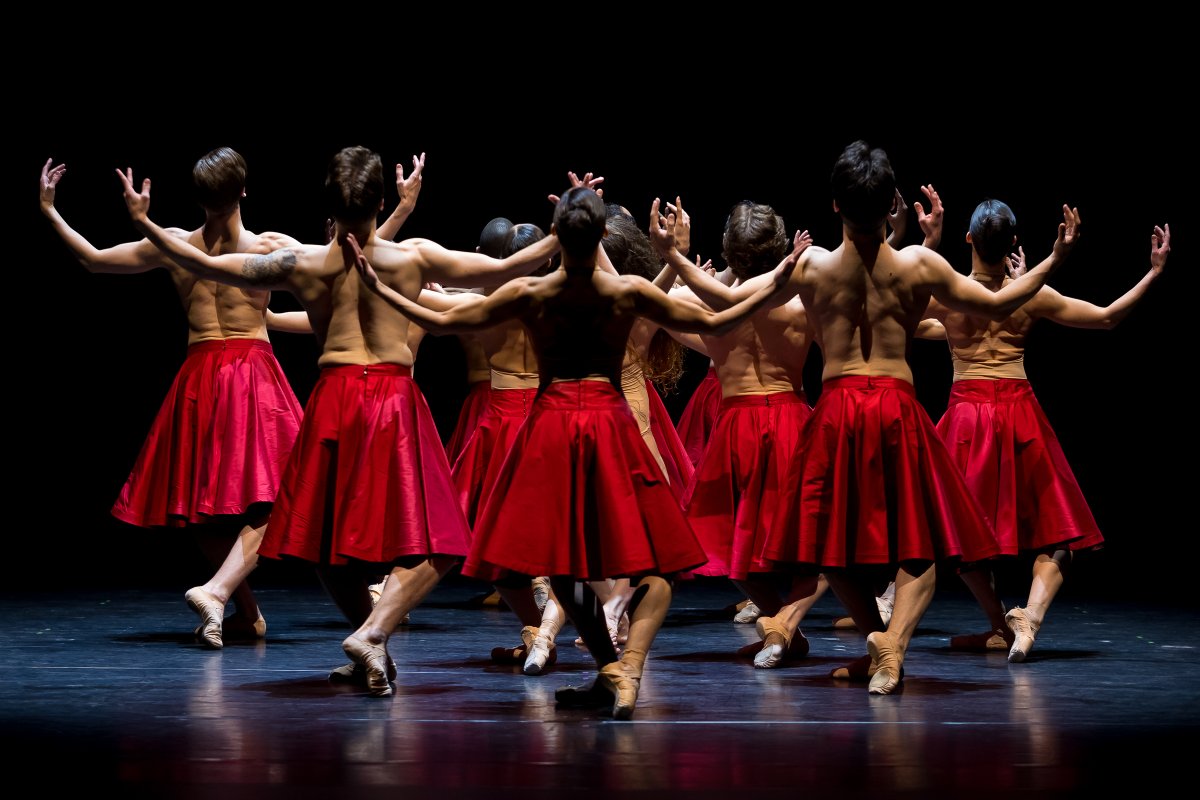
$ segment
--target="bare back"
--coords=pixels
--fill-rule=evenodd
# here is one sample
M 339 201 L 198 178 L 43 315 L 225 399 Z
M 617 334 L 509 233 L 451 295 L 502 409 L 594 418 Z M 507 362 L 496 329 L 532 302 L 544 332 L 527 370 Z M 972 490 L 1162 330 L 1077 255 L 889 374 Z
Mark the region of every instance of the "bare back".
M 911 339 L 932 295 L 924 269 L 924 260 L 933 253 L 925 248 L 914 245 L 898 252 L 881 240 L 864 246 L 864 253 L 848 238 L 832 252 L 814 246 L 805 251 L 792 281 L 807 312 L 824 359 L 823 381 L 847 375 L 888 376 L 912 382 L 912 374 L 907 359 Z
M 467 383 L 473 383 L 490 380 L 490 367 L 488 357 L 477 333 L 459 335 L 458 339 L 463 349 L 467 368 Z
M 236 337 L 268 340 L 265 318 L 270 295 L 268 291 L 241 288 L 199 278 L 192 273 L 168 262 L 164 265 L 171 278 L 184 309 L 189 329 L 188 344 Z M 204 227 L 189 233 L 176 229 L 170 231 L 195 247 L 211 255 L 238 253 L 264 254 L 293 243 L 289 237 L 273 233 L 256 234 L 239 227 L 236 237 L 224 238 L 208 233 Z
M 536 388 L 539 382 L 537 356 L 525 328 L 520 322 L 509 321 L 474 334 L 491 372 L 492 387 L 500 389 L 519 388 Z
M 1025 378 L 1024 363 L 1025 343 L 1035 320 L 1040 293 L 1004 320 L 997 321 L 949 309 L 934 300 L 930 302 L 927 316 L 937 319 L 943 323 L 953 362 L 955 380 L 976 379 Z M 986 281 L 973 278 L 994 292 L 1013 281 L 1006 277 L 999 281 Z
M 803 370 L 812 341 L 812 333 L 803 303 L 796 295 L 785 303 L 759 310 L 730 333 L 720 337 L 701 335 L 705 348 L 716 370 L 723 397 L 730 397 L 803 390 Z M 696 297 L 688 288 L 672 291 L 686 297 Z

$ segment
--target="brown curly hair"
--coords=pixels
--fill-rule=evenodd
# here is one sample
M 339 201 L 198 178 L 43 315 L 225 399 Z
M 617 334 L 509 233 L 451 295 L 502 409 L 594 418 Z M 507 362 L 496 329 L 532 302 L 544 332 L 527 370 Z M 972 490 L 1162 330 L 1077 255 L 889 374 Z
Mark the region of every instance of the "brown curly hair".
M 743 281 L 773 269 L 787 254 L 788 241 L 784 221 L 771 206 L 743 201 L 734 206 L 727 220 L 722 242 L 724 259 L 737 278 Z

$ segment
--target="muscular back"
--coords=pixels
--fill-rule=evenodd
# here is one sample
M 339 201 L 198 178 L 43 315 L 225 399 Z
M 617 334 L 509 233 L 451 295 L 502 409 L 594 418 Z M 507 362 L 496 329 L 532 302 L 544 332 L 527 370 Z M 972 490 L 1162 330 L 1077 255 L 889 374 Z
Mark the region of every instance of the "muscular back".
M 931 301 L 927 315 L 942 321 L 953 360 L 956 379 L 973 378 L 1025 378 L 1023 363 L 1025 345 L 1029 332 L 1037 318 L 1038 301 L 1045 290 L 1003 320 L 998 321 L 949 309 L 936 301 Z M 997 282 L 978 281 L 987 288 L 995 292 L 1012 282 L 1009 277 Z
M 493 385 L 502 388 L 536 388 L 537 384 L 538 362 L 532 343 L 523 325 L 515 321 L 509 321 L 479 332 L 476 337 L 481 346 L 491 370 L 504 374 L 502 380 L 497 381 L 495 377 Z
M 811 322 L 824 359 L 823 381 L 847 375 L 889 376 L 912 382 L 911 370 L 907 361 L 909 343 L 931 297 L 923 259 L 932 252 L 916 245 L 898 252 L 882 241 L 862 246 L 866 252 L 861 252 L 850 239 L 833 251 L 811 246 L 803 255 L 793 280 Z
M 268 340 L 265 318 L 270 292 L 240 288 L 202 279 L 187 271 L 168 262 L 166 267 L 184 309 L 189 329 L 188 344 L 235 337 Z M 210 255 L 237 253 L 265 254 L 282 247 L 293 245 L 295 241 L 281 234 L 273 233 L 258 234 L 241 229 L 236 239 L 216 237 L 202 228 L 191 232 L 175 229 L 170 231 Z
M 722 337 L 702 336 L 705 347 L 715 366 L 724 397 L 801 390 L 803 369 L 812 340 L 805 309 L 800 299 L 795 296 L 784 304 L 758 311 L 733 331 Z

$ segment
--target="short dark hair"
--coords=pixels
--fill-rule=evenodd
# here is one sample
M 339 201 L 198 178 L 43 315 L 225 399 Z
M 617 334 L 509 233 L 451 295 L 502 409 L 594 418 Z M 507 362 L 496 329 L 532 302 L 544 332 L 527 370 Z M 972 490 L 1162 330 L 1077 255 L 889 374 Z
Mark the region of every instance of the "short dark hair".
M 784 221 L 771 206 L 743 201 L 734 206 L 726 222 L 722 243 L 724 260 L 738 278 L 744 280 L 771 270 L 783 259 L 787 252 L 788 242 Z
M 977 206 L 972 215 L 970 223 L 971 244 L 983 263 L 991 265 L 1000 263 L 1009 252 L 1012 245 L 1016 227 L 1015 215 L 1007 204 L 997 200 L 986 199 Z
M 523 223 L 511 227 L 504 239 L 500 256 L 505 258 L 540 241 L 546 237 L 545 232 L 535 224 Z M 543 275 L 549 271 L 550 258 L 546 263 L 533 271 L 530 275 Z
M 374 219 L 379 212 L 384 194 L 382 161 L 378 154 L 365 147 L 357 146 L 343 149 L 334 156 L 330 163 L 325 184 L 325 191 L 330 215 L 336 220 L 355 223 Z
M 240 154 L 228 147 L 222 147 L 211 151 L 196 162 L 192 175 L 198 203 L 206 210 L 222 211 L 239 202 L 245 187 L 246 173 L 246 162 Z
M 478 248 L 481 253 L 493 258 L 502 258 L 506 238 L 515 225 L 510 220 L 502 217 L 491 219 L 484 227 L 480 235 Z
M 831 178 L 833 194 L 842 218 L 854 226 L 871 227 L 881 223 L 892 208 L 895 194 L 895 177 L 886 153 L 880 148 L 872 148 L 864 140 L 858 140 L 847 146 L 835 163 Z
M 563 252 L 571 257 L 582 258 L 591 254 L 603 237 L 605 229 L 606 211 L 602 199 L 591 189 L 581 186 L 571 188 L 562 197 L 557 205 L 554 213 L 553 222 Z

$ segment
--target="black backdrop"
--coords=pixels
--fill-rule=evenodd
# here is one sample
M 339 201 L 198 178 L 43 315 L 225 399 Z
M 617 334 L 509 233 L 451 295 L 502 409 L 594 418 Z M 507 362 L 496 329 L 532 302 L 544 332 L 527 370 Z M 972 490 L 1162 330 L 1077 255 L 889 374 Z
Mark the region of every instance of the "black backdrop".
M 481 58 L 469 64 L 471 81 L 417 71 L 411 84 L 379 78 L 377 94 L 335 99 L 341 88 L 289 63 L 256 66 L 222 94 L 197 90 L 205 71 L 166 62 L 143 63 L 155 88 L 128 81 L 115 61 L 84 70 L 67 86 L 28 85 L 16 101 L 22 141 L 4 187 L 18 230 L 9 313 L 9 553 L 4 574 L 9 587 L 191 585 L 207 571 L 188 541 L 177 533 L 143 532 L 117 522 L 107 514 L 186 348 L 185 324 L 165 272 L 129 277 L 88 275 L 68 254 L 35 209 L 37 171 L 47 156 L 70 165 L 59 192 L 59 208 L 71 223 L 101 247 L 134 238 L 112 169 L 128 166 L 153 180 L 152 216 L 161 224 L 194 227 L 203 219 L 190 197 L 190 166 L 199 155 L 224 144 L 241 151 L 250 166 L 243 220 L 251 230 L 279 230 L 311 242 L 322 236 L 321 184 L 329 156 L 343 145 L 363 144 L 408 167 L 413 152 L 428 152 L 425 188 L 403 235 L 428 237 L 452 248 L 471 249 L 484 222 L 497 215 L 547 225 L 552 209 L 544 195 L 563 190 L 566 170 L 604 174 L 607 195 L 645 219 L 652 197 L 680 194 L 693 217 L 694 252 L 718 258 L 722 222 L 731 204 L 745 198 L 774 205 L 791 228 L 807 227 L 821 246 L 836 246 L 841 232 L 829 201 L 828 171 L 844 144 L 860 136 L 887 149 L 908 203 L 921 198 L 917 185 L 932 181 L 948 206 L 942 253 L 963 270 L 970 264 L 963 237 L 971 210 L 984 197 L 1002 198 L 1016 210 L 1025 251 L 1036 261 L 1049 251 L 1063 201 L 1081 208 L 1083 242 L 1051 284 L 1069 294 L 1105 304 L 1130 287 L 1148 268 L 1148 238 L 1154 223 L 1171 222 L 1176 238 L 1167 274 L 1123 325 L 1109 333 L 1039 325 L 1030 342 L 1026 368 L 1110 545 L 1078 572 L 1074 592 L 1194 602 L 1187 590 L 1197 549 L 1189 501 L 1194 481 L 1194 403 L 1189 396 L 1191 274 L 1188 223 L 1195 214 L 1179 79 L 1145 94 L 1141 87 L 1116 88 L 1110 67 L 1091 67 L 1086 90 L 1066 94 L 1056 70 L 1006 85 L 1000 103 L 941 88 L 931 101 L 923 85 L 891 83 L 866 102 L 842 103 L 845 87 L 790 89 L 780 83 L 735 91 L 694 74 L 602 75 L 584 85 L 502 72 L 507 66 Z M 422 345 L 416 373 L 447 436 L 463 392 L 461 352 L 452 338 L 430 338 Z M 916 342 L 912 360 L 920 398 L 934 420 L 944 408 L 951 372 L 944 344 Z M 277 355 L 302 402 L 314 383 L 316 347 L 307 337 L 275 334 Z M 693 356 L 679 395 L 666 401 L 676 415 L 706 365 Z M 307 572 L 270 564 L 259 573 L 262 580 L 310 580 Z M 279 294 L 271 303 L 278 310 L 299 308 L 292 298 Z M 908 242 L 921 236 L 912 218 Z M 815 381 L 820 360 L 807 365 Z

